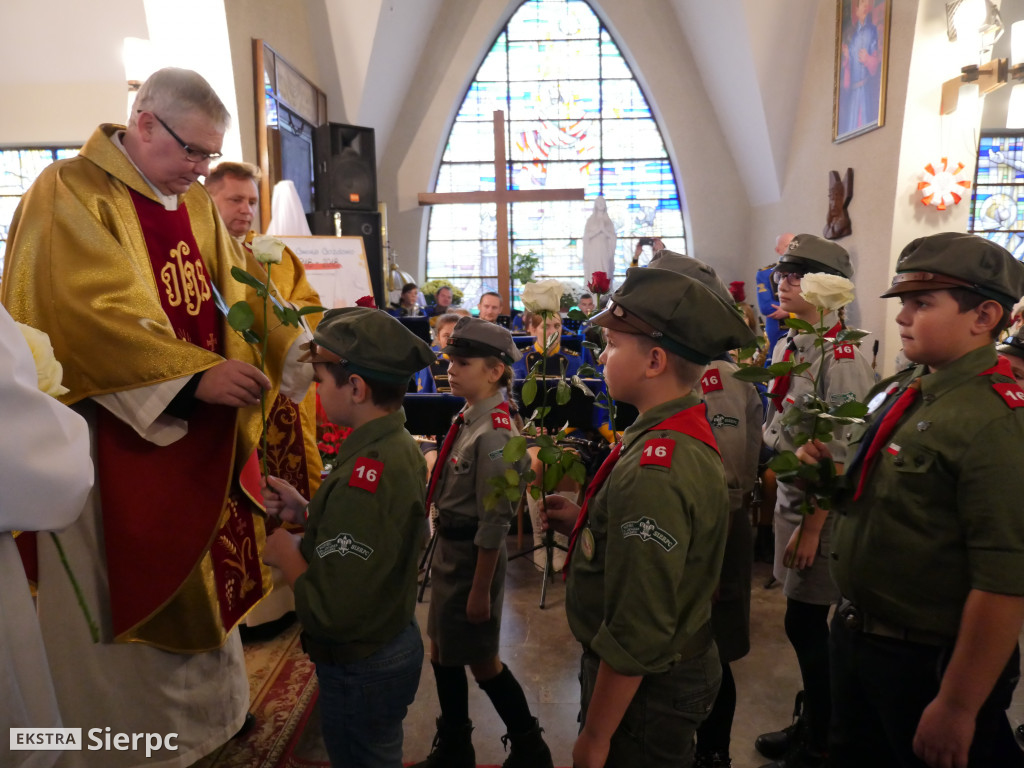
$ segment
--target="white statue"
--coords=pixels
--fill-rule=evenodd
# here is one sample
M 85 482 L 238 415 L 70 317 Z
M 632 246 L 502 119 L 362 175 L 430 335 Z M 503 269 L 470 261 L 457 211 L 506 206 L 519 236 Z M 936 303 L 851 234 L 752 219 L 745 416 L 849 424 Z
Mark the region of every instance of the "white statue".
M 615 271 L 614 261 L 617 237 L 614 224 L 607 212 L 607 205 L 603 196 L 598 196 L 594 203 L 593 213 L 586 221 L 583 238 L 583 250 L 584 282 L 588 282 L 595 271 L 605 272 L 611 280 Z

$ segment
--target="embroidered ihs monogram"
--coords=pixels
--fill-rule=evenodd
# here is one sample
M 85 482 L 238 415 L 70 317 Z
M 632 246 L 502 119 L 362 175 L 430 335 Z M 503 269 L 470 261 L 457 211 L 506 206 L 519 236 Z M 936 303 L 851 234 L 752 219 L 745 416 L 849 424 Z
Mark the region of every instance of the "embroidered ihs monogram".
M 198 316 L 203 301 L 211 298 L 211 290 L 202 261 L 198 256 L 193 259 L 186 259 L 191 254 L 187 242 L 179 241 L 178 246 L 170 251 L 167 262 L 160 270 L 160 278 L 164 286 L 169 306 L 176 307 L 183 304 L 189 315 Z

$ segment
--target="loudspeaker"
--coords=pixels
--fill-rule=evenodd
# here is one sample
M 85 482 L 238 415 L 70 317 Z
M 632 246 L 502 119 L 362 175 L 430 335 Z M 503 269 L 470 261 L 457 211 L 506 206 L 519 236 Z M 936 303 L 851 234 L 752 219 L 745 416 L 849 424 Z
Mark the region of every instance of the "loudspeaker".
M 346 210 L 377 211 L 377 189 L 374 130 L 370 128 L 334 123 L 329 123 L 315 128 L 315 140 L 314 144 L 316 159 L 315 174 L 316 210 Z
M 314 235 L 337 236 L 339 224 L 341 236 L 362 236 L 375 300 L 379 308 L 387 308 L 384 277 L 384 261 L 381 225 L 381 214 L 375 210 L 371 212 L 339 210 L 331 211 L 317 211 L 307 216 L 311 231 Z

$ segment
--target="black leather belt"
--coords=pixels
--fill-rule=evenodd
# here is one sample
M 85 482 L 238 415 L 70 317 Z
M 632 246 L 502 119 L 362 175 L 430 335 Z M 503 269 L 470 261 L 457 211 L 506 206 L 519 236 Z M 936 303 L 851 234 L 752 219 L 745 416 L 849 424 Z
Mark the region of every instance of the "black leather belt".
M 839 605 L 838 614 L 843 623 L 849 630 L 866 634 L 920 644 L 939 647 L 949 646 L 956 642 L 954 638 L 930 632 L 899 626 L 885 621 L 865 612 L 850 601 L 844 599 Z
M 450 541 L 470 541 L 474 540 L 478 529 L 478 525 L 464 526 L 447 526 L 439 523 L 437 531 L 439 536 Z
M 300 638 L 302 649 L 314 663 L 330 664 L 334 665 L 351 663 L 365 658 L 378 650 L 380 644 L 370 643 L 342 643 L 320 640 L 312 637 L 307 632 L 302 632 Z

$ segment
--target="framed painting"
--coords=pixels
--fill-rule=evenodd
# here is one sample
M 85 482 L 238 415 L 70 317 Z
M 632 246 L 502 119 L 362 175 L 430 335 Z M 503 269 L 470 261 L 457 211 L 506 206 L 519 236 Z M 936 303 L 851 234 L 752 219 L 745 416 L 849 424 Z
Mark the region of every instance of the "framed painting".
M 833 116 L 833 143 L 839 143 L 884 125 L 886 93 L 888 49 L 892 0 L 837 0 L 837 16 L 835 50 L 835 70 Z

